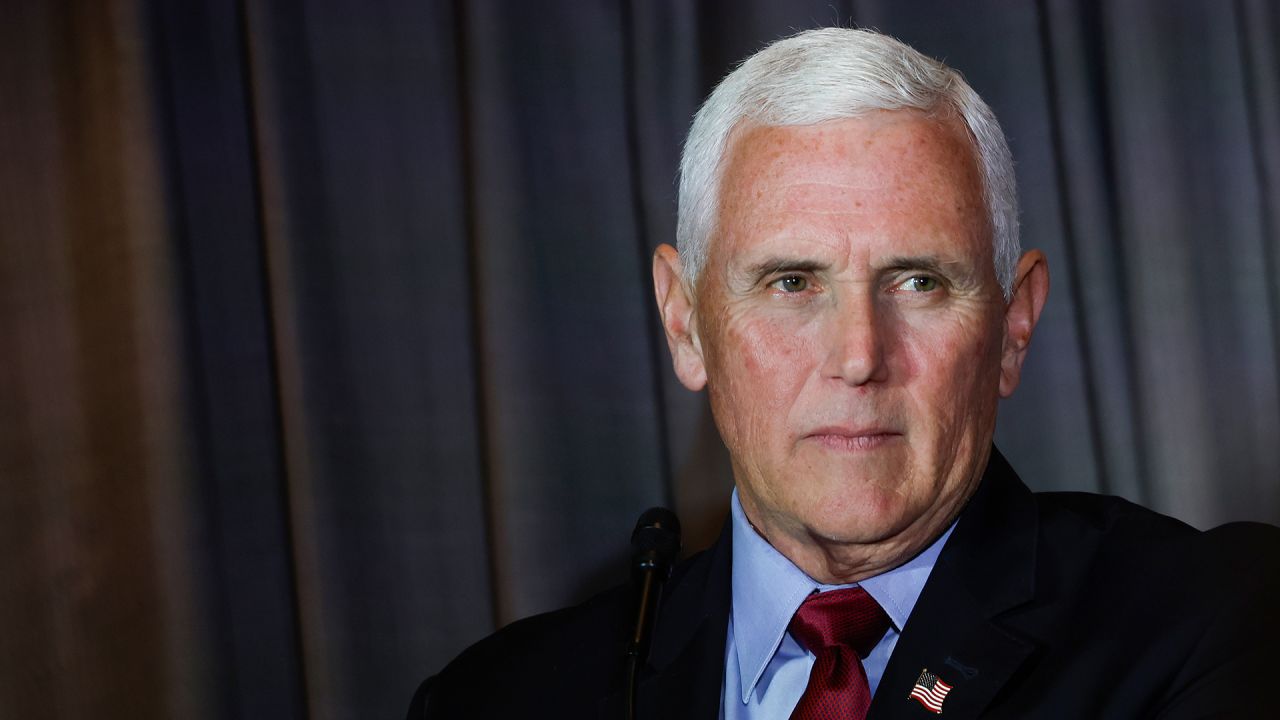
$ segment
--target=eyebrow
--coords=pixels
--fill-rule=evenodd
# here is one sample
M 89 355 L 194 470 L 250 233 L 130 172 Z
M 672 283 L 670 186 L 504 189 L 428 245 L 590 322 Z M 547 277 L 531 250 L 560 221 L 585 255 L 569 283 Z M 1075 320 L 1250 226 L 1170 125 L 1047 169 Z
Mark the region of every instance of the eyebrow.
M 923 270 L 939 274 L 949 274 L 948 267 L 954 267 L 963 264 L 956 262 L 944 262 L 935 256 L 896 256 L 887 259 L 884 264 L 885 268 L 891 270 Z
M 744 268 L 743 273 L 753 278 L 758 278 L 773 274 L 785 272 L 816 272 L 828 269 L 829 263 L 814 260 L 780 256 L 771 256 Z M 886 259 L 883 264 L 883 268 L 889 270 L 922 270 L 942 274 L 954 273 L 957 268 L 963 268 L 965 263 L 957 261 L 944 261 L 932 255 L 920 256 L 894 256 Z
M 816 260 L 779 256 L 772 256 L 752 264 L 744 269 L 743 274 L 754 282 L 772 274 L 792 272 L 797 273 L 812 273 L 827 269 L 830 264 Z
M 981 281 L 975 268 L 961 260 L 946 260 L 935 255 L 904 256 L 887 257 L 880 265 L 880 272 L 923 271 L 947 278 L 961 286 L 969 286 Z M 787 273 L 817 273 L 830 269 L 830 263 L 814 259 L 791 256 L 773 255 L 742 268 L 740 272 L 733 273 L 740 281 L 754 286 L 771 275 Z
M 933 255 L 923 256 L 897 256 L 889 258 L 885 261 L 884 269 L 890 271 L 923 271 L 947 278 L 960 287 L 976 286 L 982 282 L 980 269 L 960 260 L 945 260 Z

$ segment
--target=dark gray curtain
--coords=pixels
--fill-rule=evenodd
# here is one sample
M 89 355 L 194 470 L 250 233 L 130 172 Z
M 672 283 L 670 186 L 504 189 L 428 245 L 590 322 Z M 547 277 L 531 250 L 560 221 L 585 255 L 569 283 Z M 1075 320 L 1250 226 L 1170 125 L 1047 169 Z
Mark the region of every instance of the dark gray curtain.
M 887 31 L 960 69 L 1000 115 L 1018 163 L 1025 245 L 1047 250 L 1054 284 L 1019 393 L 1002 407 L 998 443 L 1032 487 L 1118 493 L 1203 527 L 1235 519 L 1280 520 L 1280 9 L 1268 0 L 1027 1 L 475 1 L 72 2 L 11 1 L 0 24 L 0 715 L 27 718 L 398 718 L 418 680 L 497 625 L 572 602 L 625 578 L 626 539 L 639 510 L 663 502 L 680 511 L 691 550 L 707 544 L 721 525 L 732 479 L 704 401 L 674 382 L 652 305 L 648 256 L 674 229 L 675 170 L 684 131 L 699 100 L 734 63 L 773 38 L 816 25 L 857 24 Z

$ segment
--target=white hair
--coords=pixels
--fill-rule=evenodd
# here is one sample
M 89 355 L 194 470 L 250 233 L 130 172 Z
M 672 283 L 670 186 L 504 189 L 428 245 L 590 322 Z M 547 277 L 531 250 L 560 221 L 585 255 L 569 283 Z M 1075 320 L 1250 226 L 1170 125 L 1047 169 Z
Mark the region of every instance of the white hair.
M 854 118 L 876 110 L 914 109 L 932 113 L 953 111 L 962 119 L 974 141 L 993 240 L 995 273 L 1006 299 L 1010 298 L 1019 254 L 1017 194 L 1011 155 L 996 116 L 958 72 L 891 37 L 861 29 L 826 28 L 807 31 L 775 42 L 751 56 L 720 83 L 696 113 L 681 158 L 677 239 L 685 282 L 695 285 L 707 260 L 709 241 L 716 228 L 720 186 L 731 134 L 744 121 L 765 126 L 811 125 L 832 120 Z

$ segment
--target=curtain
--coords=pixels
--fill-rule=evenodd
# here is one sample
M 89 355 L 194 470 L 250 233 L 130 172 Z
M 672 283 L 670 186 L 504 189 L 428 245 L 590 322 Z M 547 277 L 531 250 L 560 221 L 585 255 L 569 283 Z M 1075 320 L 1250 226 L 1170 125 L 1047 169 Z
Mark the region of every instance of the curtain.
M 517 618 L 573 603 L 625 579 L 628 535 L 641 509 L 666 503 L 682 515 L 687 553 L 709 544 L 724 520 L 732 477 L 705 400 L 675 382 L 651 295 L 649 256 L 673 237 L 678 153 L 696 105 L 736 62 L 776 37 L 819 25 L 861 25 L 890 33 L 961 70 L 999 115 L 1017 162 L 1024 245 L 1047 251 L 1053 287 L 1017 394 L 1001 406 L 997 443 L 1033 489 L 1117 493 L 1203 528 L 1234 520 L 1280 521 L 1280 11 L 1267 0 L 686 1 L 302 0 L 164 3 L 13 0 L 0 21 L 0 694 L 0 715 L 29 718 L 398 718 L 417 683 L 481 636 Z

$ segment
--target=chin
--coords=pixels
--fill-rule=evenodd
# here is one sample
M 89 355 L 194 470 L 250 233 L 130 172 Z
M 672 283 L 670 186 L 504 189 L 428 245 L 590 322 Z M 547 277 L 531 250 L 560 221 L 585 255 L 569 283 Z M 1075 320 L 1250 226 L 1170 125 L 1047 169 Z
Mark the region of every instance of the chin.
M 811 532 L 830 541 L 850 543 L 866 543 L 881 542 L 898 534 L 910 525 L 910 514 L 904 498 L 898 493 L 878 487 L 868 487 L 854 491 L 845 491 L 837 498 L 831 498 L 817 503 L 808 514 L 811 519 L 807 524 Z

